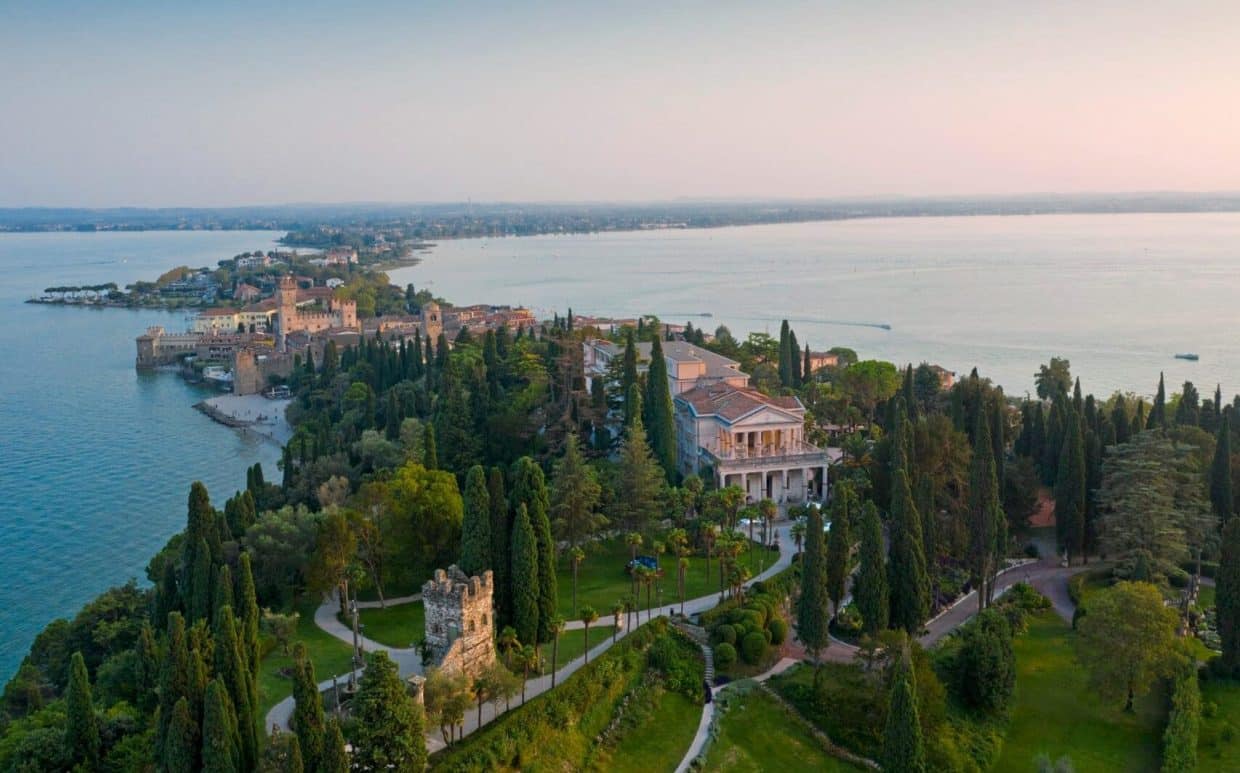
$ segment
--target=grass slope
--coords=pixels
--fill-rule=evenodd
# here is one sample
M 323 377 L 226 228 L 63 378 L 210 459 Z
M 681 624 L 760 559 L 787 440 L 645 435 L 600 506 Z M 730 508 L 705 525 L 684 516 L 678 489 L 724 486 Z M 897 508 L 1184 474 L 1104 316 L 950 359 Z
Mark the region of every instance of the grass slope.
M 389 647 L 398 648 L 412 648 L 423 638 L 425 625 L 423 603 L 417 602 L 384 608 L 369 608 L 359 610 L 359 621 L 362 626 L 362 632 L 366 637 Z M 350 620 L 341 618 L 345 625 L 352 625 Z
M 321 682 L 335 675 L 347 674 L 351 669 L 352 648 L 318 628 L 314 623 L 314 612 L 318 605 L 316 602 L 304 602 L 297 609 L 300 615 L 297 633 L 292 640 L 304 642 L 315 668 L 316 679 Z M 292 694 L 292 680 L 281 672 L 292 667 L 293 662 L 290 656 L 283 655 L 277 646 L 261 662 L 258 680 L 259 694 L 259 718 L 264 721 L 267 712 L 277 703 Z
M 1207 707 L 1203 714 L 1198 749 L 1198 770 L 1204 771 L 1240 770 L 1240 681 L 1212 679 L 1201 683 L 1203 706 Z
M 850 764 L 826 754 L 803 724 L 788 717 L 783 707 L 763 691 L 755 689 L 742 696 L 730 698 L 740 704 L 731 706 L 719 722 L 718 734 L 712 742 L 703 769 L 731 773 L 758 773 L 771 770 L 780 771 L 812 770 L 830 773 L 860 770 Z
M 1121 705 L 1103 701 L 1087 684 L 1087 674 L 1073 656 L 1073 634 L 1069 626 L 1050 610 L 1030 617 L 1029 631 L 1014 641 L 1018 673 L 1015 701 L 1002 754 L 995 770 L 1025 773 L 1033 769 L 1036 756 L 1046 754 L 1053 760 L 1068 755 L 1078 773 L 1096 773 L 1158 771 L 1160 762 L 1160 740 L 1167 717 L 1167 697 L 1162 689 L 1155 689 L 1138 701 L 1135 713 L 1123 713 Z
M 682 694 L 663 691 L 653 712 L 629 732 L 623 745 L 600 768 L 609 771 L 640 773 L 674 770 L 687 752 L 695 734 L 701 717 L 702 706 L 691 701 Z

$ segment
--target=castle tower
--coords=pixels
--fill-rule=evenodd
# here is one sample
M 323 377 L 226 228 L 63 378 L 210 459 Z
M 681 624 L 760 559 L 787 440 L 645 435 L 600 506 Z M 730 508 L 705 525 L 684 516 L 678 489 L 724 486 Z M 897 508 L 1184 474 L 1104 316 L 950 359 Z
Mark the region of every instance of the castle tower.
M 468 577 L 454 564 L 446 571 L 436 570 L 433 579 L 426 582 L 421 589 L 425 613 L 425 629 L 426 643 L 435 664 L 447 671 L 456 671 L 474 678 L 495 662 L 493 594 L 493 576 L 490 570 L 484 571 L 481 576 Z
M 280 276 L 276 292 L 277 314 L 276 323 L 277 349 L 282 352 L 287 351 L 286 336 L 294 330 L 297 313 L 297 284 L 291 275 Z
M 423 333 L 429 343 L 436 343 L 439 335 L 443 332 L 443 323 L 441 311 L 439 305 L 432 300 L 422 306 L 420 314 Z

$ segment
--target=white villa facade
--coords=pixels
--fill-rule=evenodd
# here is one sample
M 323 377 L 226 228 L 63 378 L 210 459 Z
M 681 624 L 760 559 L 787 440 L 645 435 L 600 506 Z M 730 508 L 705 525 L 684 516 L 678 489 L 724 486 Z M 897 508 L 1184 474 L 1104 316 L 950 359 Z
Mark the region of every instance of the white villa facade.
M 749 502 L 768 498 L 778 502 L 796 503 L 822 499 L 827 485 L 828 452 L 804 440 L 805 407 L 796 396 L 770 397 L 748 386 L 749 379 L 737 362 L 684 341 L 662 342 L 674 404 L 678 466 L 683 474 L 701 474 L 709 470 L 717 486 L 738 486 L 746 492 Z M 604 376 L 612 361 L 623 356 L 623 347 L 609 341 L 596 340 L 584 342 L 584 369 L 591 378 Z M 638 343 L 638 372 L 648 370 L 651 343 Z

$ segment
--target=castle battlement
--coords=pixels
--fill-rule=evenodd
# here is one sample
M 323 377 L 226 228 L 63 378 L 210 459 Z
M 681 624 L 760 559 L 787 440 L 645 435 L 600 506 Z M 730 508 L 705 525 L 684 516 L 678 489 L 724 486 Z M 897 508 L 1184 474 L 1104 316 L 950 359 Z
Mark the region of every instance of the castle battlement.
M 424 603 L 458 604 L 485 596 L 489 598 L 493 595 L 493 571 L 485 570 L 481 576 L 466 576 L 457 566 L 451 565 L 448 570 L 438 569 L 434 572 L 433 579 L 426 582 L 422 589 Z
M 486 570 L 479 576 L 468 576 L 453 564 L 446 570 L 439 569 L 422 587 L 422 600 L 425 612 L 426 643 L 434 660 L 444 669 L 459 671 L 472 677 L 480 673 L 494 661 L 495 650 L 494 646 L 493 575 L 492 570 Z

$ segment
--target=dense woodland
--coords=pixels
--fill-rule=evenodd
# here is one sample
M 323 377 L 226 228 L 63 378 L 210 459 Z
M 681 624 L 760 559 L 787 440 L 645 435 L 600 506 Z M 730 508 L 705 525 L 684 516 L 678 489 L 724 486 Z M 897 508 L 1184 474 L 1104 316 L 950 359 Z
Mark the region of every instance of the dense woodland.
M 815 661 L 831 633 L 859 643 L 883 664 L 884 765 L 890 770 L 977 769 L 994 756 L 999 723 L 1012 692 L 1011 640 L 1024 612 L 1044 602 L 1022 593 L 991 611 L 995 578 L 1010 558 L 1034 553 L 1027 521 L 1049 494 L 1056 501 L 1058 545 L 1070 562 L 1104 560 L 1139 593 L 1150 587 L 1159 607 L 1204 572 L 1218 577 L 1216 672 L 1240 668 L 1240 528 L 1236 519 L 1236 400 L 1202 399 L 1192 383 L 1170 396 L 1162 382 L 1152 403 L 1130 395 L 1084 396 L 1066 361 L 1054 359 L 1036 375 L 1037 397 L 1013 399 L 975 372 L 944 390 L 934 368 L 862 360 L 841 348 L 837 365 L 809 373 L 809 351 L 785 321 L 778 338 L 754 333 L 741 342 L 721 326 L 710 339 L 689 325 L 684 337 L 740 361 L 757 389 L 799 396 L 807 407 L 807 437 L 845 450 L 828 508 L 795 508 L 798 559 L 785 592 L 744 598 L 750 568 L 738 558 L 755 535 L 734 531 L 741 518 L 771 524 L 775 503 L 746 504 L 740 489 L 714 490 L 711 475 L 682 477 L 676 468 L 672 406 L 660 347 L 668 332 L 653 316 L 622 330 L 579 329 L 571 312 L 537 328 L 392 342 L 376 339 L 297 362 L 289 418 L 297 429 L 276 472 L 252 468 L 243 488 L 216 508 L 200 483 L 190 488 L 186 528 L 149 562 L 147 581 L 108 590 L 70 620 L 55 621 L 42 632 L 3 695 L 0 770 L 345 770 L 344 739 L 355 744 L 353 763 L 419 770 L 426 758 L 423 709 L 407 698 L 393 662 L 371 654 L 348 722 L 326 718 L 306 652 L 293 651 L 294 732 L 263 738 L 257 681 L 260 660 L 289 641 L 297 604 L 336 591 L 343 600 L 364 591 L 381 598 L 414 592 L 435 569 L 455 563 L 468 572 L 495 571 L 497 623 L 507 650 L 534 650 L 525 672 L 561 629 L 557 561 L 580 562 L 599 537 L 620 538 L 654 552 L 714 559 L 727 600 L 710 628 L 718 646 L 758 663 L 766 646 L 789 635 L 779 612 L 789 596 L 798 637 Z M 931 616 L 973 587 L 984 613 L 930 657 L 913 642 Z M 580 340 L 600 335 L 626 346 L 611 373 L 586 382 Z M 1174 670 L 1171 654 L 1137 675 L 1099 675 L 1100 685 L 1123 681 L 1129 695 Z M 814 685 L 800 695 L 806 711 L 824 710 L 833 693 L 816 671 Z M 443 705 L 468 687 L 428 695 L 428 709 L 447 727 Z M 1101 606 L 1082 630 L 1114 633 Z M 498 672 L 475 697 L 514 689 Z M 641 372 L 634 343 L 652 341 L 652 362 Z M 391 301 L 417 303 L 412 287 Z M 635 572 L 634 596 L 651 586 Z

